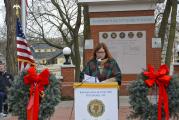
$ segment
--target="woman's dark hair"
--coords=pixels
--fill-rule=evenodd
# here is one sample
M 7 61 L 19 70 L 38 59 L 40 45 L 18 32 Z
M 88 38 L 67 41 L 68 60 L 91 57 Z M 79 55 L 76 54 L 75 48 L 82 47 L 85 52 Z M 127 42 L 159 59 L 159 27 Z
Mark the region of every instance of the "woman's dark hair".
M 106 44 L 101 42 L 101 43 L 98 44 L 95 48 L 93 52 L 93 59 L 96 59 L 96 53 L 99 49 L 103 48 L 104 49 L 106 54 L 105 53 L 105 58 L 110 58 L 111 60 L 112 57 L 106 45 Z

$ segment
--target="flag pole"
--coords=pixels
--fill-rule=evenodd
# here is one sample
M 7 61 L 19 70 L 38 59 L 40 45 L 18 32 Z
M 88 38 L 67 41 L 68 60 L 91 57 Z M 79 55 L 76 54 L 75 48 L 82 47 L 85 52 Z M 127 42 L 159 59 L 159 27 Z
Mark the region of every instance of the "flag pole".
M 18 19 L 20 15 L 19 10 L 20 10 L 20 7 L 19 4 L 15 4 L 13 7 L 13 8 L 15 8 L 16 16 Z M 19 73 L 19 64 L 18 64 L 18 73 Z M 17 23 L 16 23 L 16 29 L 17 29 Z M 18 22 L 16 21 L 16 22 Z M 17 32 L 17 31 L 16 31 Z
M 26 0 L 21 0 L 21 17 L 22 27 L 25 37 L 26 35 Z

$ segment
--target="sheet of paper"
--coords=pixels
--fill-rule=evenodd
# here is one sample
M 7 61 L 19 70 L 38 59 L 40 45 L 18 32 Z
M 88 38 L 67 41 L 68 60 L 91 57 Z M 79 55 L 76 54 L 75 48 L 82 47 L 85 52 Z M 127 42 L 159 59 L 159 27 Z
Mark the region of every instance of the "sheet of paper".
M 86 74 L 84 74 L 84 78 L 83 82 L 92 83 L 99 83 L 99 81 L 97 77 L 90 76 Z

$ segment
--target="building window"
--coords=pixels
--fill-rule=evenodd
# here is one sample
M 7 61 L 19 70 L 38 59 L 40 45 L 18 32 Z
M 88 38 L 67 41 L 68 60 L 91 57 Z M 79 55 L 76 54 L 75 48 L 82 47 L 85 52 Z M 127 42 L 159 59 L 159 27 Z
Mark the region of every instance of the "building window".
M 41 52 L 45 52 L 45 49 L 41 49 Z
M 47 49 L 44 49 L 44 52 L 47 52 Z
M 53 52 L 57 51 L 55 50 L 57 49 L 53 48 Z
M 41 50 L 39 49 L 35 49 L 35 52 L 41 52 Z
M 40 64 L 43 65 L 47 64 L 46 63 L 46 60 L 41 60 Z
M 53 59 L 47 62 L 49 63 L 46 64 L 57 64 L 57 59 L 55 59 L 57 58 Z

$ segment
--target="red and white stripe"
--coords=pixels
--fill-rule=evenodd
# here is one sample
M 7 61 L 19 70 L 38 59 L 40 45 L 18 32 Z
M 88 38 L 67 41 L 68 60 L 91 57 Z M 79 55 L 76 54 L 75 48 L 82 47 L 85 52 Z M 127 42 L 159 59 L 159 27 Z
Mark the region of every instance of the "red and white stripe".
M 31 66 L 35 66 L 35 62 L 33 57 L 32 54 L 32 53 L 28 44 L 26 40 L 27 39 L 20 38 L 22 37 L 17 37 L 16 43 L 17 45 L 17 50 L 18 66 L 19 72 L 20 72 L 25 69 L 27 69 Z

